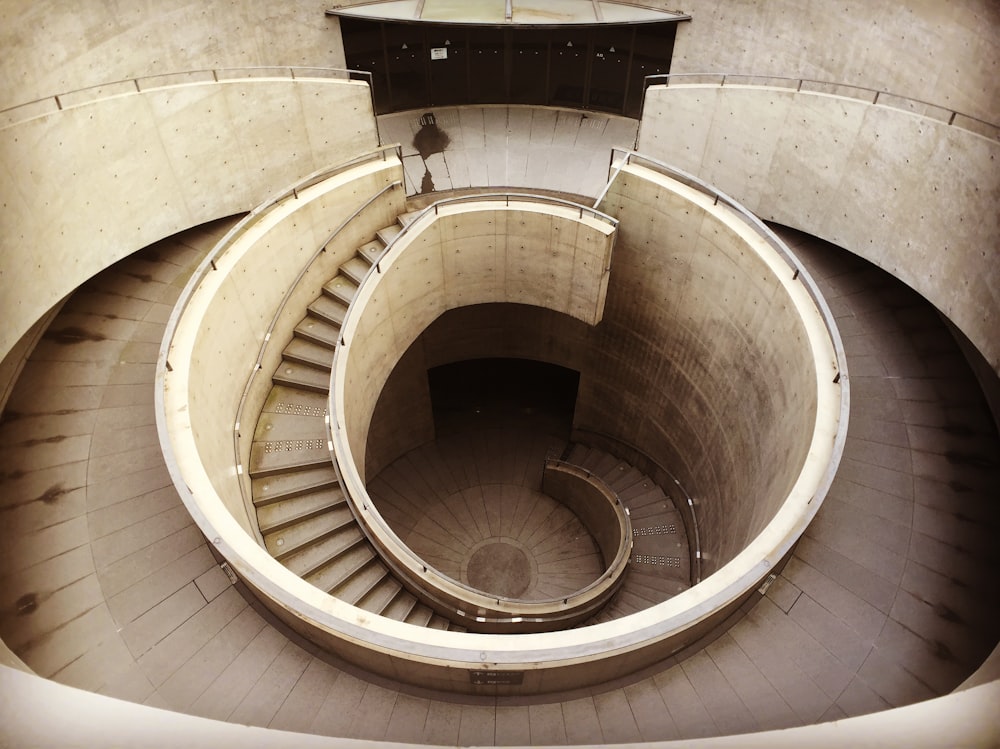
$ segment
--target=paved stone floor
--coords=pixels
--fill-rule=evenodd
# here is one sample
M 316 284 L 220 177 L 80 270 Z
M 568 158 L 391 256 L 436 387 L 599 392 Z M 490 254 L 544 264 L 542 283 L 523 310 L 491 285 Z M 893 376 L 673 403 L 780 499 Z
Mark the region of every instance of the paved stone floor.
M 818 280 L 840 324 L 849 358 L 853 401 L 846 455 L 829 497 L 776 583 L 747 614 L 700 652 L 663 662 L 626 681 L 571 693 L 528 699 L 473 699 L 405 689 L 327 660 L 274 626 L 229 585 L 174 492 L 156 443 L 152 399 L 155 357 L 169 310 L 192 267 L 232 223 L 224 221 L 184 233 L 145 250 L 92 279 L 72 297 L 29 362 L 0 425 L 0 637 L 39 675 L 125 699 L 230 721 L 330 735 L 443 744 L 566 744 L 698 737 L 804 724 L 885 709 L 950 691 L 975 669 L 999 639 L 996 488 L 1000 472 L 1000 447 L 981 395 L 945 327 L 926 303 L 891 277 L 841 250 L 795 232 L 782 232 Z M 524 145 L 511 139 L 491 145 L 496 163 L 521 163 Z M 579 164 L 606 159 L 611 142 L 580 142 Z M 433 167 L 430 176 L 439 189 L 446 183 Z M 496 114 L 488 107 L 470 119 Z

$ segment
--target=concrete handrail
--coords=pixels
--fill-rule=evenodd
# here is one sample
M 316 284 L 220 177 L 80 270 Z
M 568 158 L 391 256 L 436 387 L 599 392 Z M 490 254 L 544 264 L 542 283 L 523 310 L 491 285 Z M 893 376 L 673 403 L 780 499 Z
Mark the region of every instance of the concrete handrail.
M 726 73 L 685 73 L 681 74 L 660 74 L 645 76 L 644 89 L 656 85 L 684 85 L 688 84 L 725 86 L 730 85 L 794 89 L 799 92 L 843 96 L 873 104 L 911 112 L 935 119 L 995 140 L 1000 140 L 1000 124 L 993 123 L 929 102 L 888 92 L 883 90 L 849 84 L 812 79 L 781 76 Z
M 485 593 L 441 573 L 416 554 L 391 528 L 372 501 L 355 463 L 343 420 L 343 406 L 338 400 L 338 383 L 342 382 L 349 340 L 348 331 L 356 328 L 363 309 L 363 289 L 376 277 L 382 275 L 382 261 L 396 252 L 422 225 L 421 218 L 438 215 L 445 206 L 483 203 L 489 211 L 500 203 L 508 208 L 517 203 L 552 205 L 578 212 L 580 218 L 589 216 L 617 228 L 618 220 L 591 207 L 562 199 L 523 193 L 487 193 L 441 199 L 425 208 L 392 239 L 362 280 L 341 324 L 341 339 L 334 356 L 330 385 L 331 401 L 328 423 L 332 457 L 343 490 L 356 519 L 368 538 L 379 551 L 385 564 L 413 591 L 442 614 L 478 630 L 501 633 L 538 632 L 564 628 L 585 620 L 601 608 L 620 583 L 629 556 L 618 554 L 611 570 L 593 583 L 567 596 L 538 600 L 510 598 Z
M 632 528 L 629 510 L 623 504 L 618 494 L 602 479 L 584 467 L 557 458 L 547 458 L 543 474 L 543 492 L 570 508 L 596 540 L 606 568 L 602 576 L 620 578 L 627 566 L 632 547 Z M 573 485 L 581 486 L 587 497 L 576 491 L 563 491 L 571 485 L 560 486 L 558 476 L 574 479 Z

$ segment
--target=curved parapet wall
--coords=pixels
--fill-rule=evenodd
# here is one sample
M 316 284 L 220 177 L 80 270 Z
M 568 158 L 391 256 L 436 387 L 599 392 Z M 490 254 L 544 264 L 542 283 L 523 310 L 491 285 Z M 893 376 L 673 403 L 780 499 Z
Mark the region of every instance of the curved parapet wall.
M 301 77 L 287 69 L 204 71 L 128 81 L 41 101 L 3 113 L 0 135 L 0 204 L 4 205 L 4 230 L 0 238 L 0 298 L 5 299 L 5 323 L 0 334 L 1 360 L 38 318 L 83 281 L 139 248 L 192 226 L 251 209 L 274 191 L 275 185 L 291 184 L 322 167 L 339 163 L 377 147 L 378 140 L 368 84 L 345 80 L 346 71 L 309 70 Z
M 451 309 L 491 302 L 514 302 L 550 309 L 595 326 L 602 318 L 617 221 L 592 209 L 558 200 L 518 195 L 482 195 L 441 201 L 424 210 L 388 247 L 360 286 L 343 322 L 331 377 L 332 446 L 344 488 L 363 529 L 398 577 L 442 614 L 477 631 L 507 632 L 552 630 L 572 626 L 593 615 L 614 592 L 628 559 L 617 553 L 613 573 L 566 598 L 540 601 L 505 599 L 469 587 L 435 570 L 405 545 L 392 530 L 366 493 L 364 469 L 369 429 L 377 400 L 395 365 L 421 332 L 437 317 Z
M 888 271 L 923 295 L 963 331 L 995 370 L 1000 373 L 1000 306 L 997 299 L 1000 277 L 996 251 L 1000 241 L 1000 130 L 927 105 L 917 112 L 904 111 L 896 97 L 871 95 L 868 101 L 857 99 L 856 89 L 841 95 L 796 89 L 796 80 L 760 78 L 759 85 L 740 85 L 737 78 L 719 76 L 709 83 L 678 83 L 688 77 L 648 89 L 640 131 L 641 151 L 697 175 L 733 196 L 760 217 L 810 232 L 861 256 Z

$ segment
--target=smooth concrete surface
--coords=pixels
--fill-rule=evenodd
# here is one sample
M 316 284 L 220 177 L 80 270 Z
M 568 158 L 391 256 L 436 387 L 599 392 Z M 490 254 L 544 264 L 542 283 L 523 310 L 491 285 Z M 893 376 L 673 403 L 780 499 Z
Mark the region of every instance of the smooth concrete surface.
M 844 97 L 761 87 L 673 85 L 648 91 L 640 134 L 640 150 L 700 177 L 737 199 L 762 218 L 808 230 L 875 263 L 919 291 L 963 331 L 997 372 L 1000 368 L 1000 264 L 996 250 L 1000 243 L 1000 142 L 937 120 Z
M 57 0 L 35 3 L 5 0 L 0 4 L 0 46 L 8 52 L 0 63 L 0 80 L 6 82 L 0 95 L 0 109 L 60 93 L 140 76 L 170 73 L 180 70 L 227 68 L 254 66 L 315 66 L 344 67 L 345 61 L 338 20 L 324 15 L 324 5 L 298 0 L 277 5 L 265 0 L 244 0 L 234 3 L 223 0 L 169 0 L 152 8 L 141 4 L 117 6 L 98 1 L 75 4 L 71 13 Z
M 616 229 L 613 220 L 567 204 L 498 198 L 447 203 L 420 216 L 389 250 L 380 263 L 382 272 L 360 287 L 343 329 L 345 343 L 339 347 L 334 362 L 331 415 L 335 416 L 334 449 L 343 473 L 353 469 L 360 478 L 353 483 L 345 476 L 351 492 L 363 488 L 368 429 L 381 391 L 393 368 L 420 333 L 441 314 L 453 308 L 499 302 L 532 305 L 554 310 L 593 325 L 602 319 Z
M 689 0 L 682 7 L 693 21 L 679 25 L 671 68 L 672 73 L 722 72 L 803 77 L 863 86 L 941 105 L 992 122 L 1000 122 L 1000 6 L 992 0 L 956 0 L 945 3 L 887 0 L 850 0 L 835 6 L 802 0 Z M 672 8 L 671 0 L 653 0 L 647 4 L 656 7 Z
M 600 113 L 552 108 L 498 105 L 481 107 L 436 107 L 429 110 L 435 120 L 433 125 L 426 124 L 426 110 L 395 113 L 379 117 L 383 141 L 402 143 L 408 194 L 476 187 L 523 187 L 581 195 L 596 195 L 607 182 L 610 147 L 628 147 L 635 144 L 637 125 L 636 120 Z
M 783 233 L 819 281 L 844 333 L 856 394 L 846 457 L 830 497 L 783 572 L 751 612 L 697 655 L 660 664 L 633 681 L 530 700 L 455 698 L 367 679 L 354 667 L 329 663 L 276 629 L 229 587 L 172 489 L 158 452 L 140 447 L 152 435 L 151 364 L 129 364 L 159 335 L 182 278 L 224 232 L 226 226 L 189 232 L 95 278 L 75 296 L 33 357 L 1 427 L 4 522 L 1 634 L 17 655 L 43 677 L 129 700 L 237 722 L 348 737 L 445 744 L 633 742 L 747 732 L 837 719 L 916 702 L 950 691 L 990 652 L 998 637 L 993 530 L 999 525 L 993 500 L 1000 446 L 968 368 L 933 310 L 899 283 L 851 255 L 792 232 Z M 962 724 L 972 732 L 991 725 L 981 713 Z M 137 281 L 148 273 L 171 283 Z M 953 738 L 955 729 L 945 720 L 940 729 Z
M 214 82 L 206 82 L 106 95 L 0 128 L 0 202 L 4 207 L 4 230 L 0 238 L 0 255 L 5 259 L 0 278 L 0 295 L 5 301 L 5 323 L 0 333 L 0 358 L 4 357 L 34 322 L 84 280 L 138 249 L 191 226 L 251 209 L 277 190 L 321 168 L 340 163 L 379 145 L 366 84 L 324 79 L 256 79 Z

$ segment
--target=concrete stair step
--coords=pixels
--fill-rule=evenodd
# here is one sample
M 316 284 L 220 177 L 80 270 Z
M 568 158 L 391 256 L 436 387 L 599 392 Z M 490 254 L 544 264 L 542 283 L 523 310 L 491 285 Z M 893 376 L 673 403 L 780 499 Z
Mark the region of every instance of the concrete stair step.
M 269 412 L 262 412 L 254 434 L 254 441 L 302 440 L 324 439 L 326 435 L 326 429 L 325 420 L 322 415 L 316 416 Z
M 335 590 L 349 580 L 360 569 L 375 557 L 375 552 L 367 542 L 362 541 L 349 545 L 319 569 L 305 576 L 306 580 L 318 588 L 333 595 Z
M 282 353 L 283 360 L 304 364 L 321 370 L 330 371 L 332 365 L 333 351 L 329 346 L 301 337 L 293 337 Z
M 398 223 L 404 228 L 410 225 L 416 218 L 420 216 L 423 211 L 419 210 L 417 211 L 410 211 L 399 215 L 397 219 Z
M 324 295 L 340 302 L 345 305 L 349 305 L 353 299 L 359 285 L 342 273 L 338 273 L 335 277 L 326 283 L 323 287 Z M 308 308 L 311 312 L 316 301 Z M 342 322 L 342 316 L 338 322 Z
M 626 463 L 621 461 L 612 471 L 602 478 L 615 492 L 619 493 L 647 478 L 642 472 Z
M 354 604 L 361 599 L 389 574 L 387 569 L 375 553 L 373 548 L 367 547 L 371 555 L 367 561 L 354 570 L 352 574 L 339 585 L 330 591 L 331 595 L 349 603 Z
M 272 503 L 300 495 L 326 490 L 340 491 L 335 468 L 331 465 L 263 477 L 252 481 L 252 494 L 254 505 L 261 509 Z
M 590 448 L 585 445 L 578 443 L 574 443 L 566 453 L 564 459 L 570 463 L 578 466 L 582 465 L 590 450 Z
M 340 273 L 346 276 L 359 286 L 371 267 L 371 264 L 359 257 L 355 256 L 340 266 Z
M 322 315 L 310 311 L 306 318 L 297 324 L 293 332 L 295 337 L 312 342 L 333 351 L 338 344 L 340 335 L 340 322 L 333 322 Z M 321 297 L 327 301 L 321 303 L 318 299 L 311 306 L 319 305 L 317 309 L 323 307 L 324 313 L 335 314 L 334 308 L 326 309 L 328 305 L 338 304 L 339 320 L 343 320 L 343 314 L 346 310 L 338 303 L 328 297 Z
M 436 613 L 434 613 L 426 625 L 428 628 L 446 631 L 450 629 L 451 622 L 446 618 Z
M 406 590 L 402 588 L 397 594 L 386 606 L 381 613 L 384 616 L 399 621 L 405 621 L 410 612 L 417 606 L 418 602 L 416 598 Z
M 401 232 L 403 227 L 398 223 L 381 229 L 376 232 L 377 238 L 386 246 Z
M 391 575 L 386 575 L 361 598 L 354 604 L 367 611 L 377 614 L 381 614 L 396 596 L 402 588 L 401 584 Z
M 283 360 L 272 377 L 272 383 L 288 386 L 319 393 L 328 393 L 330 380 L 330 369 L 320 369 L 296 362 Z
M 342 300 L 325 292 L 307 306 L 307 316 L 318 318 L 324 322 L 338 328 L 338 337 L 334 340 L 339 340 L 339 329 L 343 321 L 350 299 Z M 344 278 L 340 276 L 336 278 Z
M 305 391 L 295 387 L 278 386 L 272 386 L 261 413 L 274 413 L 321 417 L 325 416 L 328 406 L 327 397 L 323 394 Z
M 367 262 L 369 266 L 374 265 L 385 249 L 385 244 L 376 239 L 361 246 L 358 250 L 358 256 L 362 258 Z
M 262 534 L 271 534 L 320 515 L 345 502 L 345 497 L 339 489 L 333 489 L 288 497 L 281 501 L 262 506 L 257 508 L 258 524 Z
M 347 513 L 350 517 L 339 516 L 340 525 L 314 542 L 298 549 L 280 560 L 289 569 L 305 579 L 319 572 L 346 550 L 357 544 L 366 543 L 365 537 L 348 509 Z M 338 508 L 330 513 L 340 514 L 341 510 Z
M 345 503 L 341 503 L 322 514 L 306 519 L 277 531 L 263 534 L 266 549 L 277 559 L 283 560 L 291 555 L 332 535 L 346 524 L 354 524 L 354 519 Z
M 406 623 L 413 624 L 417 626 L 426 627 L 428 623 L 435 613 L 430 607 L 418 602 L 416 606 L 411 610 L 404 620 Z
M 326 440 L 318 438 L 272 441 L 263 441 L 254 443 L 251 450 L 249 475 L 254 478 L 331 465 L 331 458 Z

